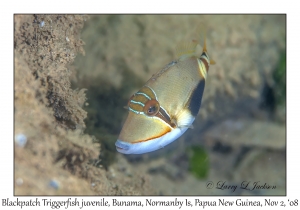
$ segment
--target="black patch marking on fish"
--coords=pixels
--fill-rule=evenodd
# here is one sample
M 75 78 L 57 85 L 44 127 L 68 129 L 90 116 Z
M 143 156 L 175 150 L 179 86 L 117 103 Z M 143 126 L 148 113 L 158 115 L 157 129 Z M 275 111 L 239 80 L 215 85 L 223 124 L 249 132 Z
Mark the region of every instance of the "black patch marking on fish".
M 198 113 L 201 105 L 202 98 L 205 85 L 205 81 L 204 79 L 200 80 L 200 81 L 197 86 L 193 91 L 190 97 L 188 104 L 188 108 L 193 116 L 197 116 Z

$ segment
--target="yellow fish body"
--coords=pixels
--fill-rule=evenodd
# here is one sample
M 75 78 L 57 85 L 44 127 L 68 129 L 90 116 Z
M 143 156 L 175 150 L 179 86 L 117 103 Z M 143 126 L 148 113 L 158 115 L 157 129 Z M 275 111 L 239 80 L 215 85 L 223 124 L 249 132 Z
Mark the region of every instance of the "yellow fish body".
M 178 59 L 170 63 L 164 68 L 152 76 L 141 89 L 132 96 L 128 102 L 128 106 L 129 114 L 124 124 L 118 139 L 115 144 L 118 152 L 126 154 L 141 154 L 157 150 L 164 147 L 178 138 L 188 129 L 192 127 L 192 124 L 200 109 L 202 97 L 205 85 L 205 81 L 210 64 L 214 63 L 209 57 L 206 48 L 205 38 L 204 40 L 203 52 L 199 58 L 195 55 L 195 50 L 198 43 L 193 41 L 179 45 L 177 50 L 178 54 Z

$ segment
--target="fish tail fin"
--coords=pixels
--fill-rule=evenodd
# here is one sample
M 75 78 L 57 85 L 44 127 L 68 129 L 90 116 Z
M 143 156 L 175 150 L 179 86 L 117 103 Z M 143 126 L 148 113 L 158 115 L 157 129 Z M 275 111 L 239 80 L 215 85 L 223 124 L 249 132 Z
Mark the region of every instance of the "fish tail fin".
M 210 65 L 212 65 L 216 64 L 215 60 L 211 59 L 210 60 Z
M 196 55 L 196 49 L 198 45 L 200 45 L 198 41 L 194 39 L 188 39 L 192 41 L 182 41 L 177 44 L 176 49 L 176 56 L 179 60 L 183 60 L 189 57 L 197 56 Z M 201 22 L 198 26 L 195 31 L 191 34 L 193 38 L 198 37 L 200 33 L 200 37 L 199 39 L 200 43 L 203 43 L 202 53 L 201 57 L 204 53 L 206 55 L 208 59 L 208 63 L 212 65 L 217 63 L 213 59 L 209 59 L 207 50 L 206 35 L 207 28 L 205 24 Z M 193 33 L 195 33 L 196 31 L 196 34 Z
M 209 58 L 209 64 L 213 65 L 216 64 L 215 60 L 213 59 L 208 57 L 207 46 L 206 38 L 207 30 L 207 26 L 202 22 L 198 25 L 197 29 L 197 33 L 200 34 L 200 39 L 201 43 L 203 43 L 202 53 L 201 57 L 204 53 L 208 59 Z

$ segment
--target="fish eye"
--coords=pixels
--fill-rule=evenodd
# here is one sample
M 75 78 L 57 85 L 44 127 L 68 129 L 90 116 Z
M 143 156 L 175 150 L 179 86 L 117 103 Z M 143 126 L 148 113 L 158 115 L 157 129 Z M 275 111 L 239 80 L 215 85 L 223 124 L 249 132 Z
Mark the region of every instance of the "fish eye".
M 159 111 L 160 106 L 158 101 L 153 99 L 148 101 L 147 101 L 144 107 L 144 113 L 149 116 L 153 116 L 157 114 Z

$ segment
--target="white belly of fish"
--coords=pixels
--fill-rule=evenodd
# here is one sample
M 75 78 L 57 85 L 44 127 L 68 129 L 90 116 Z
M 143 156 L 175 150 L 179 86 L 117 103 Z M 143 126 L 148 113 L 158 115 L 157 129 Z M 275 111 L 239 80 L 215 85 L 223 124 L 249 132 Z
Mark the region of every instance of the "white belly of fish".
M 176 128 L 174 129 L 170 132 L 158 138 L 157 138 L 143 142 L 137 143 L 130 143 L 118 140 L 117 139 L 116 145 L 115 143 L 118 152 L 125 154 L 141 154 L 151 152 L 162 148 L 179 138 L 188 128 L 189 127 L 182 127 L 180 128 Z M 192 119 L 190 125 L 194 120 L 195 118 Z

